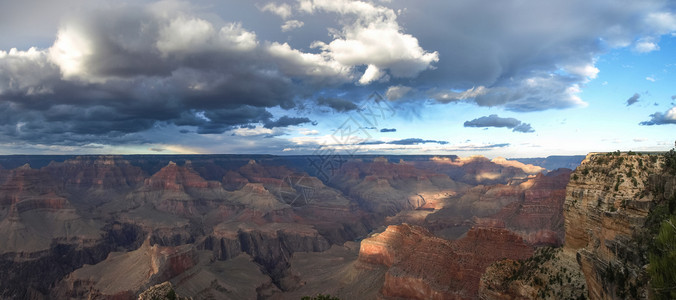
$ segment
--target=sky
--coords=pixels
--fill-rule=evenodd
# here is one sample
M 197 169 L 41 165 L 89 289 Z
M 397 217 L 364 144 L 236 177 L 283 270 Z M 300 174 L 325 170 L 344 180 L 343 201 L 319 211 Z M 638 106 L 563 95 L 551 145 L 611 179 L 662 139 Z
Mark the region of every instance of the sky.
M 537 157 L 617 150 L 662 151 L 673 148 L 676 137 L 676 2 L 664 0 L 568 0 L 564 1 L 490 0 L 409 1 L 400 0 L 178 1 L 33 0 L 0 2 L 0 154 L 155 154 L 230 153 L 292 155 L 319 154 L 444 154 L 514 157 Z

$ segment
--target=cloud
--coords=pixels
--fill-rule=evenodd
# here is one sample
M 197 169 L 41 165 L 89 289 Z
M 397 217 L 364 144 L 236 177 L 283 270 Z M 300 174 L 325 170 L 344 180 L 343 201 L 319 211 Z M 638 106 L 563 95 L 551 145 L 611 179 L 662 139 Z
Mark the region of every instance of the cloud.
M 495 114 L 490 114 L 492 115 L 482 117 L 469 121 L 464 122 L 464 127 L 501 127 L 513 129 L 514 132 L 522 132 L 527 133 L 534 132 L 530 124 L 524 123 L 517 119 L 513 118 L 502 118 Z
M 434 64 L 435 70 L 421 73 L 416 80 L 434 88 L 428 90 L 431 97 L 442 103 L 454 102 L 460 100 L 482 106 L 498 106 L 516 112 L 583 107 L 587 103 L 579 96 L 580 87 L 597 76 L 598 70 L 595 65 L 598 56 L 606 52 L 608 48 L 633 47 L 641 41 L 651 41 L 657 45 L 660 35 L 673 32 L 673 7 L 665 2 L 653 1 L 635 2 L 619 7 L 611 1 L 591 2 L 578 0 L 553 3 L 524 2 L 515 0 L 501 1 L 501 5 L 492 5 L 489 0 L 469 1 L 426 1 L 410 7 L 404 0 L 393 0 L 391 7 L 405 10 L 399 17 L 401 23 L 407 24 L 406 30 L 419 39 L 424 47 L 439 51 L 440 61 Z M 469 92 L 483 86 L 483 91 L 475 96 L 462 95 L 463 90 Z
M 638 102 L 638 100 L 640 97 L 641 96 L 637 93 L 636 93 L 628 99 L 626 100 L 627 106 L 633 105 L 634 103 Z
M 640 125 L 645 125 L 650 126 L 655 125 L 676 124 L 676 105 L 663 113 L 659 112 L 655 112 L 655 113 L 650 115 L 651 119 L 647 121 L 641 122 Z
M 167 149 L 161 148 L 149 148 L 148 150 L 155 152 L 162 152 L 166 150 Z
M 640 39 L 634 46 L 634 50 L 637 52 L 642 53 L 646 53 L 659 50 L 660 48 L 658 44 L 651 38 L 646 38 L 648 39 Z
M 317 104 L 329 107 L 336 111 L 340 112 L 344 112 L 356 110 L 358 107 L 356 104 L 350 101 L 338 98 L 331 98 L 321 97 L 317 99 Z
M 383 128 L 379 130 L 381 131 L 379 132 L 384 133 L 394 132 L 398 131 L 394 128 Z
M 646 77 L 647 82 L 648 81 L 654 82 L 657 80 L 653 77 L 655 76 L 650 76 Z
M 292 111 L 320 99 L 362 99 L 375 91 L 384 92 L 388 100 L 407 99 L 411 106 L 426 107 L 432 100 L 439 104 L 460 102 L 518 112 L 537 111 L 585 106 L 579 89 L 597 76 L 596 59 L 607 51 L 619 48 L 659 51 L 660 36 L 676 31 L 676 19 L 673 4 L 667 1 L 630 1 L 619 6 L 612 1 L 595 2 L 576 0 L 553 3 L 528 2 L 506 0 L 497 5 L 488 0 L 466 1 L 423 1 L 415 5 L 403 0 L 380 1 L 312 0 L 218 3 L 202 6 L 178 1 L 142 2 L 100 5 L 91 1 L 65 0 L 43 5 L 51 14 L 35 11 L 33 2 L 14 2 L 3 6 L 0 17 L 8 26 L 0 26 L 2 37 L 0 55 L 0 142 L 35 145 L 35 148 L 130 144 L 148 144 L 140 150 L 175 139 L 194 143 L 200 137 L 210 141 L 218 134 L 246 126 L 257 129 L 294 116 Z M 533 131 L 529 124 L 522 123 L 511 128 L 518 131 Z M 667 113 L 655 113 L 656 123 L 668 121 Z M 284 142 L 265 144 L 286 147 Z M 64 7 L 74 7 L 68 15 Z
M 429 143 L 436 143 L 441 145 L 448 144 L 448 141 L 426 140 L 418 138 L 406 138 L 408 139 L 404 139 L 387 142 L 387 144 L 398 145 L 413 145 Z
M 275 121 L 271 121 L 271 120 L 265 122 L 264 127 L 266 128 L 285 127 L 303 124 L 306 123 L 310 123 L 312 122 L 309 118 L 305 117 L 296 117 L 282 116 L 282 117 Z
M 513 128 L 514 133 L 515 132 L 519 132 L 528 133 L 534 132 L 534 130 L 531 126 L 531 125 L 526 123 L 522 123 Z
M 367 2 L 343 0 L 300 0 L 299 4 L 302 12 L 313 14 L 320 12 L 333 13 L 353 18 L 353 22 L 344 24 L 341 30 L 332 32 L 336 39 L 328 43 L 320 41 L 315 41 L 312 46 L 322 51 L 323 55 L 327 56 L 345 66 L 368 66 L 358 81 L 364 85 L 380 80 L 388 81 L 389 76 L 401 78 L 411 78 L 426 70 L 433 68 L 433 64 L 439 61 L 438 52 L 428 52 L 420 46 L 417 38 L 412 35 L 403 33 L 397 19 L 397 15 L 393 9 Z
M 390 86 L 387 90 L 385 95 L 387 99 L 392 101 L 400 99 L 406 96 L 412 89 L 411 87 L 398 85 L 399 86 Z
M 404 139 L 391 141 L 385 142 L 387 141 L 377 141 L 379 140 L 371 141 L 364 141 L 359 143 L 358 145 L 397 145 L 402 146 L 415 145 L 431 143 L 435 143 L 441 145 L 445 145 L 449 143 L 446 141 L 432 140 L 428 140 L 417 138 L 408 138 Z
M 671 98 L 672 100 L 676 100 L 676 95 L 672 95 Z
M 633 141 L 636 142 L 644 142 L 649 140 L 646 138 L 634 138 Z
M 273 2 L 269 2 L 260 8 L 260 10 L 266 12 L 270 12 L 284 19 L 288 19 L 292 14 L 292 9 L 290 5 L 285 3 L 279 4 L 277 4 Z
M 281 29 L 283 32 L 287 32 L 292 30 L 300 28 L 304 26 L 304 22 L 297 20 L 287 20 L 289 21 L 285 21 L 285 23 L 281 25 Z

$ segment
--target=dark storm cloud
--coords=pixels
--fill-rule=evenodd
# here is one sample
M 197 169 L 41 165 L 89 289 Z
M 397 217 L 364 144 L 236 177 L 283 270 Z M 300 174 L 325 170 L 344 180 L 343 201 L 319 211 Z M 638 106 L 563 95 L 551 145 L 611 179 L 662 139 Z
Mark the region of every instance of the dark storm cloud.
M 306 123 L 311 123 L 312 121 L 306 117 L 296 117 L 282 116 L 282 117 L 275 121 L 271 121 L 271 120 L 265 122 L 264 125 L 265 128 L 284 127 L 303 124 Z
M 445 87 L 431 92 L 430 97 L 440 102 L 467 101 L 483 106 L 501 106 L 516 112 L 567 108 L 586 104 L 576 94 L 582 84 L 596 76 L 595 57 L 605 52 L 608 48 L 630 46 L 639 51 L 642 46 L 635 36 L 650 37 L 657 41 L 660 35 L 668 33 L 676 29 L 662 14 L 674 11 L 674 3 L 662 1 L 623 1 L 619 4 L 613 0 L 590 1 L 581 0 L 548 2 L 508 0 L 497 3 L 489 0 L 425 1 L 410 5 L 407 1 L 393 0 L 390 6 L 396 9 L 403 9 L 400 19 L 408 32 L 419 38 L 427 48 L 438 50 L 441 58 L 434 71 L 422 73 L 415 81 L 434 86 Z M 479 93 L 470 93 L 478 87 L 485 88 Z
M 636 103 L 640 97 L 641 96 L 637 93 L 636 93 L 628 99 L 626 101 L 627 106 L 629 106 Z
M 657 125 L 676 124 L 676 106 L 663 113 L 661 112 L 656 112 L 650 115 L 651 119 L 647 121 L 641 122 L 640 125 L 644 125 L 648 126 Z
M 398 131 L 394 128 L 383 128 L 379 130 L 381 131 L 379 132 L 384 133 L 394 132 Z
M 320 105 L 329 107 L 336 111 L 340 112 L 344 112 L 356 110 L 358 107 L 356 104 L 350 101 L 338 98 L 331 98 L 321 97 L 317 99 L 317 103 Z
M 196 127 L 199 134 L 220 133 L 240 125 L 263 124 L 267 127 L 289 126 L 307 122 L 307 118 L 283 118 L 271 122 L 272 115 L 265 108 L 277 106 L 286 109 L 294 107 L 297 90 L 317 90 L 312 84 L 306 86 L 301 80 L 291 81 L 295 74 L 285 74 L 275 66 L 279 63 L 302 70 L 303 66 L 296 66 L 295 61 L 271 56 L 255 35 L 235 23 L 223 25 L 220 29 L 210 22 L 157 6 L 143 8 L 124 6 L 69 20 L 61 29 L 51 49 L 0 52 L 0 103 L 8 108 L 2 111 L 11 115 L 0 122 L 6 124 L 1 129 L 0 136 L 30 142 L 50 144 L 54 143 L 80 145 L 88 140 L 95 143 L 123 143 L 140 139 L 130 135 L 150 129 L 162 123 Z M 300 74 L 296 78 L 303 79 L 306 75 Z
M 522 123 L 520 120 L 513 118 L 502 118 L 495 114 L 493 114 L 488 116 L 484 116 L 473 120 L 464 122 L 464 127 L 500 127 L 509 128 L 516 132 L 521 132 L 525 133 L 534 132 L 530 124 L 526 123 Z

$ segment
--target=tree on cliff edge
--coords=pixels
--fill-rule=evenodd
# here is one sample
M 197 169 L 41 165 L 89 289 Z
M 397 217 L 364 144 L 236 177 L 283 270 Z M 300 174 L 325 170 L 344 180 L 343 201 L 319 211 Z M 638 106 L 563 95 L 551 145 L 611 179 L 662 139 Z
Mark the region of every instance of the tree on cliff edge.
M 650 263 L 648 269 L 651 276 L 651 283 L 659 299 L 676 299 L 676 216 L 672 215 L 669 219 L 662 222 L 659 233 L 655 240 L 656 251 L 649 254 Z

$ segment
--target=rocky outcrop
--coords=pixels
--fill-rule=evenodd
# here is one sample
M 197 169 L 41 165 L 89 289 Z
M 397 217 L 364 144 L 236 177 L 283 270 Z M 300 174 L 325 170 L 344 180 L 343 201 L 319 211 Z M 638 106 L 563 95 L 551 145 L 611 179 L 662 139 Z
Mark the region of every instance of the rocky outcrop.
M 282 290 L 291 289 L 294 283 L 286 282 L 282 284 L 281 280 L 289 266 L 288 261 L 295 252 L 321 252 L 330 248 L 329 242 L 312 227 L 307 225 L 284 223 L 269 223 L 260 226 L 252 223 L 223 223 L 215 227 L 213 232 L 198 248 L 213 251 L 216 258 L 222 260 L 227 260 L 245 253 L 251 256 L 253 260 L 260 264 L 266 272 Z
M 532 254 L 532 249 L 523 242 L 521 238 L 503 229 L 477 227 L 470 230 L 465 238 L 457 241 L 449 241 L 436 237 L 422 227 L 404 224 L 390 226 L 383 232 L 372 236 L 362 241 L 359 256 L 359 262 L 377 265 L 383 265 L 388 268 L 380 294 L 383 298 L 430 299 L 471 299 L 477 296 L 480 276 L 488 265 L 502 258 L 508 257 L 513 259 L 526 258 Z
M 176 294 L 173 287 L 170 282 L 163 282 L 163 283 L 155 285 L 149 288 L 140 294 L 138 298 L 140 300 L 188 300 L 192 298 L 182 297 Z
M 151 246 L 148 240 L 139 249 L 123 253 L 119 252 L 111 253 L 105 260 L 94 265 L 86 265 L 70 274 L 59 283 L 52 293 L 55 298 L 93 298 L 116 299 L 135 299 L 136 295 L 152 285 L 168 280 L 184 272 L 197 264 L 197 255 L 190 244 L 178 247 L 167 247 Z
M 532 257 L 525 260 L 502 260 L 491 265 L 487 268 L 481 279 L 479 291 L 479 299 L 511 300 L 516 299 L 585 299 L 587 294 L 585 278 L 575 260 L 575 254 L 570 251 L 565 251 L 561 248 L 542 247 L 537 250 Z
M 582 277 L 585 281 L 586 290 L 583 296 L 593 299 L 647 299 L 651 297 L 646 269 L 648 247 L 652 239 L 650 231 L 650 217 L 655 206 L 676 195 L 676 178 L 663 170 L 662 157 L 657 155 L 641 155 L 616 152 L 612 153 L 591 153 L 571 175 L 566 191 L 564 207 L 565 231 L 565 241 L 560 255 L 555 255 L 554 264 L 566 266 L 570 273 L 552 272 L 544 272 L 539 266 L 524 262 L 503 262 L 488 269 L 482 281 L 481 297 L 485 299 L 512 299 L 536 295 L 541 298 L 558 299 L 570 291 L 571 286 L 564 284 L 568 277 L 574 283 L 577 277 Z M 555 276 L 548 286 L 543 273 Z M 561 289 L 552 294 L 551 283 L 558 284 Z
M 648 295 L 646 271 L 644 267 L 647 262 L 645 243 L 641 242 L 647 218 L 656 201 L 674 194 L 675 179 L 662 172 L 661 157 L 645 155 L 628 155 L 623 153 L 614 155 L 600 154 L 590 154 L 572 176 L 566 192 L 564 211 L 566 230 L 565 248 L 573 250 L 577 253 L 577 259 L 586 278 L 590 299 L 606 299 L 631 297 L 646 299 Z M 652 193 L 657 185 L 670 186 L 662 194 Z

